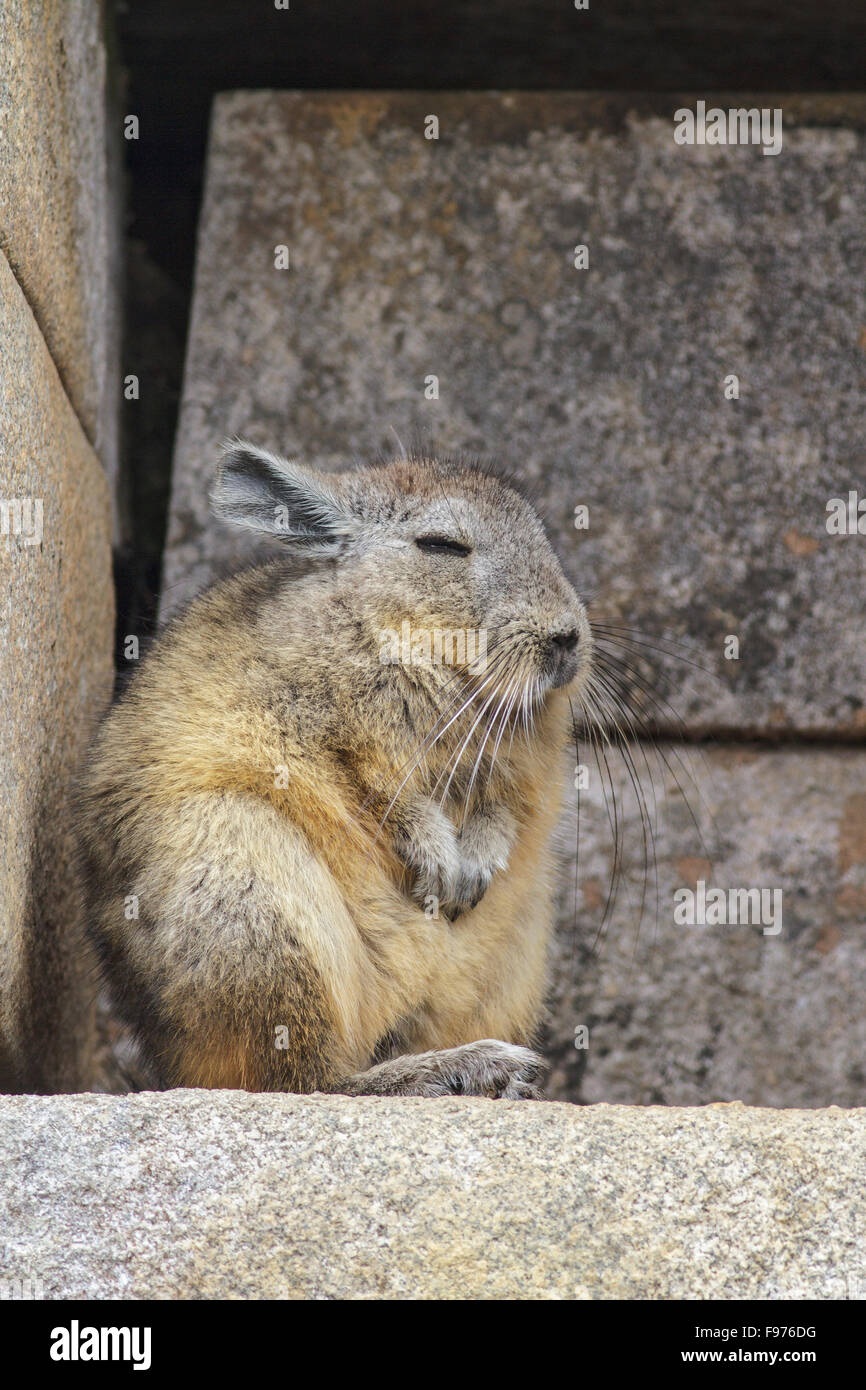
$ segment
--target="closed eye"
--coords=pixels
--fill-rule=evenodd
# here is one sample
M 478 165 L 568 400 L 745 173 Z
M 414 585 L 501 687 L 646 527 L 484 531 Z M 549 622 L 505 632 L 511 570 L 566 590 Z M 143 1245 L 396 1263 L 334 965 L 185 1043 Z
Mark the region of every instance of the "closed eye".
M 465 556 L 471 553 L 472 547 L 467 543 L 445 536 L 433 534 L 417 537 L 414 543 L 421 549 L 434 552 Z

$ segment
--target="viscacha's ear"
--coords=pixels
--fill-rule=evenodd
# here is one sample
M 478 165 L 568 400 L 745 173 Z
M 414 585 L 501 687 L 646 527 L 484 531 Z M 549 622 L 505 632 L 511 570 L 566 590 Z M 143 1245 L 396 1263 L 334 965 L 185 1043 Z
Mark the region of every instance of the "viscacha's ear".
M 210 497 L 212 510 L 220 518 L 301 547 L 305 553 L 336 554 L 354 532 L 353 521 L 329 475 L 300 465 L 240 440 L 232 440 L 225 445 L 216 483 Z

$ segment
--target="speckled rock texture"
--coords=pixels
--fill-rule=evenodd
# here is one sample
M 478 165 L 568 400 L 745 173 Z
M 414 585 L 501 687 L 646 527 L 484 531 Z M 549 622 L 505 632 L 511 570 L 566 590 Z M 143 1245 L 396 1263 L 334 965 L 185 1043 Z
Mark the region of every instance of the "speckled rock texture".
M 862 733 L 866 726 L 866 649 L 861 638 L 865 537 L 827 534 L 827 500 L 863 488 L 862 421 L 866 404 L 866 250 L 858 215 L 866 194 L 862 101 L 783 99 L 783 152 L 767 158 L 756 145 L 685 147 L 674 142 L 674 112 L 686 99 L 533 94 L 235 93 L 220 95 L 214 109 L 165 571 L 163 616 L 252 548 L 207 520 L 206 497 L 221 440 L 235 432 L 325 467 L 339 467 L 419 437 L 441 450 L 495 455 L 510 463 L 536 492 L 568 571 L 598 615 L 657 637 L 680 638 L 709 674 L 663 659 L 657 687 L 693 731 Z M 777 106 L 780 99 L 738 96 L 735 105 Z M 574 509 L 589 506 L 589 529 L 574 529 Z M 739 660 L 723 656 L 728 634 L 740 638 Z M 739 378 L 739 399 L 725 399 L 725 377 Z M 589 269 L 574 268 L 577 245 L 588 246 Z M 427 116 L 438 117 L 439 139 L 425 139 Z M 658 709 L 655 722 L 674 731 L 677 720 Z
M 617 900 L 602 926 L 614 862 L 614 840 L 594 759 L 583 751 L 591 785 L 581 793 L 579 885 L 574 895 L 576 812 L 574 801 L 558 832 L 561 895 L 554 965 L 551 1019 L 543 1049 L 553 1063 L 547 1094 L 560 1098 L 640 1104 L 686 1105 L 738 1100 L 755 1105 L 807 1107 L 866 1105 L 866 951 L 866 751 L 665 745 L 657 754 L 649 747 L 632 753 L 645 790 L 649 866 L 644 867 L 644 833 L 633 787 L 615 755 L 610 758 L 616 792 L 621 851 Z M 696 892 L 700 881 L 709 889 L 765 890 L 766 920 L 738 909 L 736 923 L 698 925 L 676 922 L 674 893 L 686 889 Z
M 108 126 L 108 64 L 103 39 L 103 0 L 5 0 L 0 9 L 0 243 L 45 338 L 70 399 L 89 438 L 110 476 L 116 476 L 118 439 L 120 311 L 118 129 Z
M 866 1111 L 780 1112 L 738 1106 L 666 1110 L 459 1099 L 434 1101 L 275 1096 L 183 1091 L 130 1097 L 19 1098 L 0 1100 L 0 1278 L 40 1282 L 44 1298 L 219 1299 L 833 1299 L 862 1297 L 866 1281 Z
M 0 1089 L 76 1089 L 92 1083 L 92 963 L 80 942 L 80 910 L 72 872 L 74 819 L 69 800 L 73 780 L 97 717 L 112 693 L 114 599 L 111 573 L 110 514 L 107 480 L 68 400 L 37 325 L 5 259 L 0 254 L 0 383 L 0 708 Z

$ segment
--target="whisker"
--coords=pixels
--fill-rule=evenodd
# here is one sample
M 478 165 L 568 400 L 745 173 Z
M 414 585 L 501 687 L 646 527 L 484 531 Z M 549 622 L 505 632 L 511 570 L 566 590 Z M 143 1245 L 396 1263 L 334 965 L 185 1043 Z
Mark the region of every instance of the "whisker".
M 641 824 L 643 843 L 643 884 L 641 893 L 638 923 L 638 937 L 643 921 L 645 910 L 648 881 L 650 847 L 652 851 L 656 888 L 658 898 L 658 871 L 655 838 L 639 776 L 630 751 L 628 741 L 616 721 L 614 712 L 614 721 L 617 732 L 616 746 L 625 767 L 635 793 Z M 596 697 L 601 693 L 605 707 L 610 711 L 610 704 L 601 684 L 591 677 L 592 684 Z
M 581 810 L 579 774 L 575 779 L 576 803 L 575 864 L 574 869 L 573 924 L 571 936 L 571 977 L 575 977 L 577 972 L 578 906 L 580 855 L 580 818 Z M 574 741 L 576 764 L 578 770 L 581 766 L 580 741 L 574 707 L 571 697 L 569 696 L 569 706 L 571 714 L 571 724 Z
M 647 740 L 675 783 L 686 805 L 704 850 L 708 858 L 712 858 L 706 843 L 703 831 L 683 785 L 660 744 L 650 728 L 644 726 L 636 731 L 640 737 Z M 713 825 L 713 816 L 701 790 L 700 784 L 693 769 L 688 765 L 675 747 L 671 747 L 669 751 L 681 769 L 685 777 L 696 793 L 709 823 Z M 645 692 L 646 697 L 654 704 L 661 705 L 648 687 Z M 619 658 L 611 658 L 618 666 L 623 664 Z M 702 759 L 706 773 L 705 759 Z
M 471 794 L 488 739 L 493 731 L 500 712 L 506 705 L 510 690 L 515 678 L 513 678 L 511 683 L 507 686 L 499 705 L 488 723 L 486 732 L 480 746 L 472 772 L 464 801 L 463 816 L 462 823 L 465 824 Z M 495 749 L 487 781 L 489 785 L 495 753 Z
M 472 725 L 453 762 L 440 802 L 440 809 L 444 807 L 444 803 L 463 754 L 475 730 L 492 702 L 496 698 L 497 692 L 495 688 L 483 705 L 481 710 Z M 434 793 L 441 781 L 444 772 L 433 787 Z
M 466 699 L 443 727 L 426 745 L 424 757 L 435 746 L 448 730 L 477 697 L 496 677 L 496 671 L 491 670 L 481 685 L 471 691 Z M 394 805 L 397 798 L 418 766 L 417 758 L 407 776 L 403 781 L 391 801 L 385 814 L 385 818 Z
M 711 677 L 716 678 L 716 672 L 685 656 L 658 644 L 649 642 L 644 639 L 631 636 L 623 636 L 621 632 L 630 631 L 625 629 L 619 630 L 612 628 L 608 625 L 591 620 L 590 624 L 594 635 L 601 634 L 601 640 L 626 646 L 639 647 L 661 653 L 694 668 Z
M 587 732 L 595 758 L 604 795 L 605 807 L 613 839 L 614 854 L 607 897 L 593 949 L 597 949 L 598 943 L 608 922 L 618 896 L 622 849 L 618 808 L 615 789 L 603 743 L 598 733 L 600 727 L 594 717 Z M 604 761 L 605 772 L 601 772 Z
M 493 750 L 487 781 L 488 787 L 492 778 L 500 745 L 519 696 L 520 684 L 520 676 L 516 674 L 509 688 L 514 687 L 501 720 L 500 727 Z

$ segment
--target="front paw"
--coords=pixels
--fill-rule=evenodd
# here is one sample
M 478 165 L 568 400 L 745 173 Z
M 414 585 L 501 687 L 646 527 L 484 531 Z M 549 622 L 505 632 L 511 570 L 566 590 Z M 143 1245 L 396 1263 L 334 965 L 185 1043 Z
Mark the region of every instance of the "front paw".
M 516 836 L 516 822 L 506 807 L 487 805 L 478 809 L 466 823 L 457 838 L 460 866 L 452 902 L 444 909 L 450 921 L 475 907 L 487 891 L 496 872 L 507 868 L 510 852 Z
M 491 883 L 493 875 L 492 869 L 476 860 L 461 855 L 458 874 L 450 898 L 442 902 L 441 909 L 448 920 L 453 922 L 461 915 L 475 908 L 483 897 Z
M 454 826 L 439 806 L 430 799 L 419 797 L 409 802 L 403 810 L 394 838 L 396 853 L 410 873 L 410 896 L 428 915 L 435 916 L 453 902 L 461 876 L 461 861 Z

